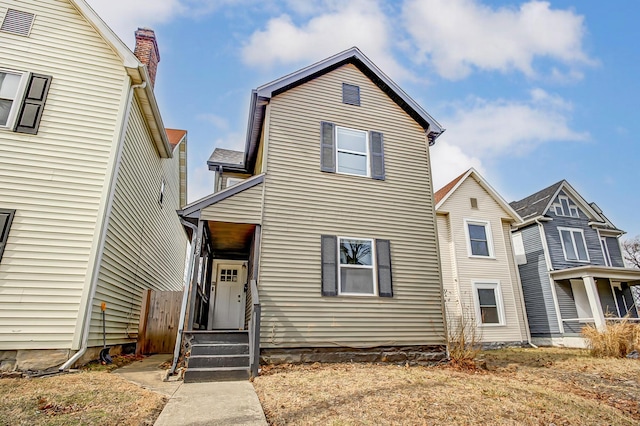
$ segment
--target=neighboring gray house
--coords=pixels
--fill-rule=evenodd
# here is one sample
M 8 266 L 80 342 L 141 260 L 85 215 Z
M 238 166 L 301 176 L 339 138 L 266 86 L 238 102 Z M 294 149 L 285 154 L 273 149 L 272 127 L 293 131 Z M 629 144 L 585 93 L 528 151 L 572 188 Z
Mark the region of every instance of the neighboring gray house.
M 638 314 L 632 295 L 630 286 L 640 284 L 640 270 L 625 268 L 619 240 L 624 231 L 617 229 L 606 217 L 595 203 L 588 203 L 567 181 L 563 180 L 521 200 L 510 204 L 523 220 L 513 231 L 513 243 L 522 283 L 526 309 L 533 343 L 572 346 L 583 346 L 584 342 L 580 335 L 581 329 L 587 324 L 592 324 L 603 329 L 606 319 L 619 319 L 626 316 L 637 320 Z

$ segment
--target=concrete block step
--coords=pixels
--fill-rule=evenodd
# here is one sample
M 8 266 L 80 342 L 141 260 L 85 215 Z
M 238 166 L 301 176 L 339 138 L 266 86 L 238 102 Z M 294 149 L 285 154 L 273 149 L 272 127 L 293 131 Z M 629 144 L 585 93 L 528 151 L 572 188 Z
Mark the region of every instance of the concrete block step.
M 208 355 L 191 355 L 187 360 L 187 368 L 205 368 L 228 367 L 242 367 L 249 368 L 250 363 L 249 360 L 249 355 L 214 355 L 216 356 Z
M 247 380 L 250 378 L 250 372 L 248 368 L 238 367 L 220 367 L 218 368 L 190 368 L 186 370 L 184 377 L 184 383 L 212 382 L 219 381 L 224 381 Z
M 243 343 L 248 344 L 248 331 L 190 331 L 184 333 L 188 337 L 192 337 L 191 341 L 193 344 L 210 343 Z
M 191 345 L 191 355 L 245 355 L 249 354 L 249 345 L 245 343 L 200 343 Z

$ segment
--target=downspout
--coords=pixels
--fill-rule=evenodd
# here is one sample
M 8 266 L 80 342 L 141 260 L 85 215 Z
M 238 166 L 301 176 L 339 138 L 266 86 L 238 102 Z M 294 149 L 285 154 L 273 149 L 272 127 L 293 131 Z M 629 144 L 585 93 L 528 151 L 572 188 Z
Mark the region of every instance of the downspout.
M 193 231 L 191 243 L 191 253 L 190 260 L 187 267 L 189 268 L 187 274 L 181 307 L 181 311 L 178 330 L 176 340 L 172 365 L 168 375 L 174 375 L 177 365 L 182 344 L 182 339 L 184 327 L 186 311 L 186 307 L 188 302 L 188 297 L 191 280 L 193 272 L 193 264 L 195 255 L 198 230 L 197 226 L 181 218 L 180 219 L 182 224 L 192 229 Z
M 125 115 L 120 132 L 120 139 L 118 145 L 114 170 L 114 174 L 110 183 L 109 194 L 106 209 L 105 221 L 100 233 L 100 239 L 98 251 L 96 255 L 96 259 L 102 259 L 106 238 L 107 231 L 109 227 L 111 213 L 120 166 L 126 133 L 126 129 L 128 125 L 134 90 L 139 88 L 144 89 L 148 83 L 144 82 L 143 83 L 131 86 L 127 99 L 127 106 L 125 111 Z M 64 371 L 69 369 L 87 351 L 91 318 L 91 314 L 99 276 L 98 271 L 94 270 L 91 284 L 91 288 L 84 315 L 85 321 L 83 327 L 83 334 L 80 349 L 68 360 L 63 365 L 59 367 L 59 371 Z

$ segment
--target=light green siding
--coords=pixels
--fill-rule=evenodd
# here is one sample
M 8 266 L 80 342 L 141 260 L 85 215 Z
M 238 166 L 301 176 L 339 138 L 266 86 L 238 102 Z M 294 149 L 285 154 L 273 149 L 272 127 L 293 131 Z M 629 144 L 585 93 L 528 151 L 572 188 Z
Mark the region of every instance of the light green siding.
M 95 246 L 95 238 L 106 198 L 111 162 L 114 157 L 119 127 L 119 112 L 123 109 L 128 79 L 121 61 L 89 23 L 66 0 L 23 0 L 0 2 L 0 20 L 9 7 L 36 14 L 35 21 L 29 37 L 0 32 L 0 67 L 9 70 L 39 73 L 53 77 L 47 101 L 37 135 L 18 134 L 6 129 L 0 129 L 0 208 L 15 209 L 16 213 L 0 267 L 0 349 L 38 349 L 71 348 L 82 298 Z
M 123 343 L 137 336 L 142 295 L 144 289 L 165 290 L 182 290 L 187 238 L 175 210 L 180 209 L 180 157 L 176 155 L 170 159 L 161 159 L 155 148 L 138 103 L 134 100 L 132 105 L 120 164 L 117 176 L 116 188 L 93 307 L 89 347 L 101 344 L 102 325 L 100 303 L 107 302 L 107 330 L 110 344 Z M 165 184 L 163 203 L 159 203 L 161 183 L 164 178 Z
M 261 348 L 407 345 L 445 345 L 439 263 L 436 241 L 436 230 L 428 147 L 424 130 L 353 65 L 346 65 L 274 97 L 268 107 L 265 139 L 269 139 L 265 155 L 267 163 L 259 281 L 259 289 L 262 306 Z M 322 234 L 391 240 L 394 297 L 322 297 L 321 292 L 321 259 L 320 242 Z M 327 121 L 349 128 L 381 131 L 384 135 L 386 180 L 381 181 L 370 178 L 320 172 L 320 121 Z M 360 86 L 361 107 L 342 104 L 342 82 Z

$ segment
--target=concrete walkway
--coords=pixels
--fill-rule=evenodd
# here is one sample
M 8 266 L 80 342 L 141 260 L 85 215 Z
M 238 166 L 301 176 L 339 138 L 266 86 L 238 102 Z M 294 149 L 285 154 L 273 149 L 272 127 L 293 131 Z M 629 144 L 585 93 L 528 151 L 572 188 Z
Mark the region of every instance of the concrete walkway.
M 171 355 L 153 355 L 118 369 L 113 372 L 145 388 L 165 395 L 170 398 L 154 425 L 158 426 L 243 425 L 267 426 L 267 422 L 258 398 L 252 385 L 247 381 L 198 383 L 191 383 L 185 384 L 181 381 L 162 381 L 167 371 L 158 369 L 159 364 L 171 359 Z

